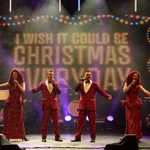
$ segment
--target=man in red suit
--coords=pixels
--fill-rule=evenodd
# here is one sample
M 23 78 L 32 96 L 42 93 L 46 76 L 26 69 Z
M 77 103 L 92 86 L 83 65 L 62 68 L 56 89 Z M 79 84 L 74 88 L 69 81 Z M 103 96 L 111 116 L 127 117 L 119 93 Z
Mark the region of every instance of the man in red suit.
M 32 89 L 31 91 L 34 93 L 39 92 L 37 91 L 42 91 L 43 98 L 42 99 L 42 109 L 43 113 L 42 124 L 42 142 L 46 142 L 47 132 L 48 124 L 50 117 L 52 118 L 54 126 L 55 140 L 56 141 L 62 141 L 62 139 L 60 139 L 60 132 L 58 120 L 58 100 L 56 96 L 56 94 L 60 94 L 61 92 L 58 84 L 55 80 L 54 82 L 54 72 L 52 70 L 48 70 L 47 75 L 47 80 L 43 82 L 40 83 L 37 87 Z
M 91 142 L 95 142 L 96 134 L 96 125 L 95 121 L 96 111 L 96 104 L 95 95 L 97 91 L 101 96 L 102 96 L 106 98 L 106 99 L 110 101 L 112 99 L 111 95 L 108 94 L 99 87 L 98 87 L 97 83 L 96 83 L 91 80 L 91 73 L 90 71 L 86 71 L 85 74 L 85 76 L 76 87 L 75 90 L 76 92 L 80 92 L 81 94 L 79 101 L 79 105 L 78 109 L 79 113 L 78 118 L 77 130 L 76 132 L 75 139 L 70 141 L 73 142 L 77 142 L 81 141 L 81 136 L 84 125 L 84 123 L 86 116 L 87 115 L 89 119 L 90 130 Z

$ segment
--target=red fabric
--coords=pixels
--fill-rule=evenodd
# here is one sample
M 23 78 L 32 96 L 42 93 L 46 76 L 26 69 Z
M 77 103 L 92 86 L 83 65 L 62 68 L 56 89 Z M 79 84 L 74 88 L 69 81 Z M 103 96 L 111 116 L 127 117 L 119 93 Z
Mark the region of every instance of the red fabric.
M 137 85 L 141 84 L 141 77 L 139 72 L 137 71 L 131 71 L 128 75 L 126 79 L 127 85 L 128 85 L 133 81 L 133 77 L 132 79 L 134 73 L 138 74 L 138 80 L 136 82 Z
M 54 132 L 56 138 L 59 138 L 60 136 L 60 132 L 58 120 L 58 110 L 45 109 L 47 110 L 43 110 L 42 126 L 42 138 L 45 139 L 46 139 L 47 135 L 48 123 L 50 119 L 50 116 L 53 122 Z
M 138 96 L 138 92 L 139 90 L 137 86 L 133 86 L 133 88 L 132 86 L 130 90 L 126 95 L 126 100 L 123 101 L 123 105 L 125 106 L 126 122 L 126 128 L 125 133 L 128 134 L 136 134 L 136 135 L 138 139 L 142 138 L 141 125 L 141 110 L 142 102 L 140 98 Z
M 13 72 L 17 72 L 18 74 L 18 79 L 17 79 L 19 83 L 23 83 L 24 82 L 23 77 L 20 71 L 16 69 L 13 69 L 10 74 L 10 76 L 8 80 L 8 82 L 11 86 L 13 83 L 13 77 L 12 76 Z
M 51 93 L 48 91 L 47 87 L 45 82 L 41 82 L 37 87 L 32 89 L 33 94 L 34 93 L 40 91 L 42 91 L 43 98 L 42 99 L 42 109 L 51 109 L 49 108 L 54 109 L 58 109 L 58 100 L 56 96 L 56 94 L 60 94 L 60 90 L 58 84 L 55 84 L 55 88 L 54 86 L 53 89 Z
M 32 89 L 33 94 L 35 92 L 42 91 L 43 98 L 42 99 L 42 108 L 43 112 L 42 125 L 42 138 L 46 138 L 47 137 L 47 133 L 48 123 L 50 118 L 50 116 L 53 121 L 55 137 L 60 137 L 60 132 L 58 120 L 58 100 L 56 96 L 56 94 L 60 94 L 60 92 L 61 92 L 59 87 L 57 83 L 56 82 L 54 86 L 53 84 L 53 89 L 51 93 L 49 91 L 47 88 L 46 84 L 45 82 L 41 82 L 38 87 Z
M 105 91 L 98 87 L 97 83 L 93 82 L 92 83 L 92 84 L 88 92 L 86 93 L 85 94 L 83 84 L 80 83 L 77 85 L 75 90 L 77 91 L 75 92 L 80 92 L 81 94 L 79 101 L 79 108 L 77 108 L 82 110 L 83 109 L 92 110 L 96 110 L 96 104 L 95 95 L 97 91 L 101 96 L 102 96 L 106 98 L 110 95 L 105 92 Z
M 89 119 L 90 131 L 90 133 L 91 139 L 95 139 L 96 137 L 96 125 L 95 121 L 96 109 L 96 104 L 95 95 L 97 91 L 101 96 L 102 96 L 106 98 L 110 95 L 105 92 L 105 91 L 98 87 L 97 83 L 93 82 L 92 83 L 92 84 L 88 92 L 86 93 L 85 94 L 83 84 L 79 83 L 76 87 L 76 92 L 80 92 L 81 94 L 79 102 L 79 106 L 78 109 L 79 111 L 78 122 L 76 134 L 76 139 L 81 139 L 81 136 L 84 125 L 84 123 L 86 116 L 87 115 Z
M 95 139 L 96 137 L 96 126 L 95 121 L 96 111 L 92 110 L 94 111 L 80 110 L 79 109 L 79 113 L 78 120 L 77 129 L 75 137 L 77 139 L 81 139 L 81 135 L 84 127 L 84 124 L 86 116 L 87 115 L 89 119 L 90 131 L 90 133 L 91 139 Z
M 7 101 L 6 105 L 4 109 L 4 127 L 3 134 L 9 139 L 17 138 L 21 138 L 21 139 L 25 138 L 25 135 L 23 114 L 22 97 L 23 97 L 21 92 L 19 90 L 17 86 L 9 86 L 9 97 Z

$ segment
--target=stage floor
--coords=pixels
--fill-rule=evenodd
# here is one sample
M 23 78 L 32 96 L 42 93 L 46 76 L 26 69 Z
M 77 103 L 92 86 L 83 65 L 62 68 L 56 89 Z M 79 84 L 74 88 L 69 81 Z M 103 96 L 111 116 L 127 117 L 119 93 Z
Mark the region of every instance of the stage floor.
M 74 139 L 74 135 L 72 134 L 64 134 L 60 137 L 63 139 L 63 142 L 60 142 L 54 141 L 54 135 L 49 135 L 46 143 L 41 142 L 41 135 L 27 135 L 27 139 L 28 137 L 29 141 L 24 141 L 11 139 L 11 144 L 16 144 L 20 146 L 18 147 L 24 148 L 27 150 L 57 150 L 64 149 L 62 150 L 76 149 L 80 149 L 85 150 L 90 149 L 94 150 L 95 149 L 104 150 L 104 148 L 106 144 L 115 143 L 119 142 L 123 135 L 102 134 L 97 135 L 96 142 L 94 143 L 90 143 L 90 138 L 88 134 L 82 136 L 81 142 L 70 142 L 71 139 Z M 143 136 L 142 140 L 141 138 L 141 143 L 139 143 L 139 149 L 142 150 L 150 150 L 150 136 Z

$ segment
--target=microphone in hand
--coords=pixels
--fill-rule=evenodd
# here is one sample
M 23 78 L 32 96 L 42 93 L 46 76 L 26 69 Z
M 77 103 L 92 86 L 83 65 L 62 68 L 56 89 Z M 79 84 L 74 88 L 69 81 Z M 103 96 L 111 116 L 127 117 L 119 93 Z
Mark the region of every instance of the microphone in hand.
M 85 79 L 84 78 L 80 78 L 82 79 L 79 79 L 80 84 L 84 84 L 83 83 Z
M 133 87 L 136 83 L 136 81 L 134 79 L 131 84 L 132 84 Z
M 84 81 L 86 79 L 82 78 L 80 79 L 78 80 L 80 81 Z
M 48 82 L 51 83 L 54 87 L 55 85 L 55 80 L 53 79 L 50 81 Z
M 18 83 L 18 81 L 17 80 L 13 80 L 13 83 L 16 87 Z

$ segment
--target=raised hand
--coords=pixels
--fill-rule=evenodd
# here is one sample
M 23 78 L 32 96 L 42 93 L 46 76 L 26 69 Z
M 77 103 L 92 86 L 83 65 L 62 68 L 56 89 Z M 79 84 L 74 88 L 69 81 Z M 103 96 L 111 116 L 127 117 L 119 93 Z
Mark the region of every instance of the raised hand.
M 110 95 L 107 97 L 108 101 L 111 101 L 112 100 L 112 96 Z

